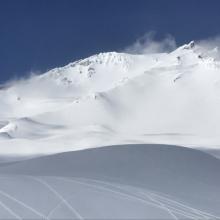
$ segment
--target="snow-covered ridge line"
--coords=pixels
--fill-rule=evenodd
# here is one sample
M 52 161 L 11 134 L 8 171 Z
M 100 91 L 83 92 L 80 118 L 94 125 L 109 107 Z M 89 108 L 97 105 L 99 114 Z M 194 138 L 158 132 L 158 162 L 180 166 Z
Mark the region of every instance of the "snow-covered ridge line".
M 59 152 L 114 144 L 131 143 L 152 143 L 175 144 L 187 146 L 204 147 L 209 146 L 218 147 L 220 143 L 219 135 L 220 125 L 220 68 L 219 61 L 215 59 L 216 49 L 209 51 L 191 41 L 190 43 L 182 46 L 170 53 L 135 55 L 115 52 L 101 53 L 69 64 L 63 67 L 56 68 L 44 74 L 31 77 L 26 80 L 22 80 L 0 90 L 0 154 L 35 154 Z

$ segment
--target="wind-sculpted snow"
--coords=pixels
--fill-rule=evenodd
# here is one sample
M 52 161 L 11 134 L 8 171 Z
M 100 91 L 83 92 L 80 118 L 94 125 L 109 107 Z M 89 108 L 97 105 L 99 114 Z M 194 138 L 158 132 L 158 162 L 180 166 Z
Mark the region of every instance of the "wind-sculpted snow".
M 220 165 L 219 160 L 203 152 L 177 146 L 155 145 L 125 145 L 123 146 L 112 146 L 87 150 L 71 152 L 36 158 L 15 163 L 5 163 L 0 166 L 0 219 L 219 219 L 220 189 L 219 191 L 220 177 L 219 171 Z
M 192 42 L 181 47 L 170 53 L 139 55 L 112 52 L 99 54 L 71 63 L 66 66 L 54 69 L 41 75 L 32 76 L 28 79 L 21 80 L 1 86 L 0 93 L 0 154 L 6 156 L 12 155 L 31 156 L 41 154 L 48 154 L 116 144 L 139 143 L 151 143 L 174 144 L 192 147 L 219 149 L 220 111 L 220 67 L 219 62 L 216 58 L 217 49 L 208 50 Z

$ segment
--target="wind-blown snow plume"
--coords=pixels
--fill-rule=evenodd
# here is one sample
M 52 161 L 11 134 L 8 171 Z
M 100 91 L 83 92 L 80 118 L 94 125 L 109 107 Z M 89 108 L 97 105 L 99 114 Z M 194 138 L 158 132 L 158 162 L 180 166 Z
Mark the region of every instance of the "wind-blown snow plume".
M 220 60 L 220 36 L 216 36 L 214 37 L 208 38 L 206 39 L 200 40 L 196 43 L 203 49 L 203 52 L 209 51 L 209 54 L 216 59 Z
M 176 42 L 173 36 L 169 34 L 165 36 L 166 37 L 161 40 L 156 40 L 155 35 L 156 37 L 156 32 L 150 31 L 152 32 L 148 32 L 136 40 L 132 45 L 128 46 L 124 49 L 124 52 L 134 54 L 143 54 L 160 53 L 174 51 L 172 50 L 176 49 Z

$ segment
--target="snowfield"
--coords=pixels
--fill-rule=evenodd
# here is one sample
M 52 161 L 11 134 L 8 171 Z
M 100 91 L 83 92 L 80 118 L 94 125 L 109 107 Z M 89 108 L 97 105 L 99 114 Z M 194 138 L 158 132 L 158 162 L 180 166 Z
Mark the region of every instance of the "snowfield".
M 111 146 L 63 153 L 7 164 L 0 166 L 0 219 L 220 219 L 219 205 L 220 201 L 220 192 L 219 188 L 220 180 L 220 160 L 206 153 L 196 150 L 177 146 L 155 145 L 124 145 L 119 146 Z
M 41 75 L 36 75 L 32 77 L 1 86 L 0 95 L 0 154 L 7 156 L 30 156 L 42 154 L 49 154 L 117 144 L 138 143 L 153 143 L 172 144 L 207 149 L 219 149 L 220 139 L 220 73 L 220 63 L 215 57 L 218 52 L 216 48 L 208 51 L 192 42 L 170 53 L 139 55 L 112 52 L 99 54 L 71 63 L 66 66 L 54 69 Z

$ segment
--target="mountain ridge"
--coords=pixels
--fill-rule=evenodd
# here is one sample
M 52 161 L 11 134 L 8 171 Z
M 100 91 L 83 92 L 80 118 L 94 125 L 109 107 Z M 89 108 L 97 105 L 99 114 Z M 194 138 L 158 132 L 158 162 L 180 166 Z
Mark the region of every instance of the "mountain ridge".
M 219 148 L 219 132 L 220 117 L 218 113 L 220 109 L 220 92 L 219 61 L 212 54 L 213 50 L 206 50 L 193 41 L 188 44 L 184 45 L 169 53 L 159 53 L 139 55 L 111 52 L 98 54 L 69 64 L 63 67 L 53 69 L 41 75 L 32 76 L 28 79 L 18 81 L 6 88 L 0 89 L 0 141 L 1 145 L 0 154 L 22 154 L 55 153 L 114 144 L 141 143 L 151 143 L 174 144 L 193 147 L 214 148 Z

